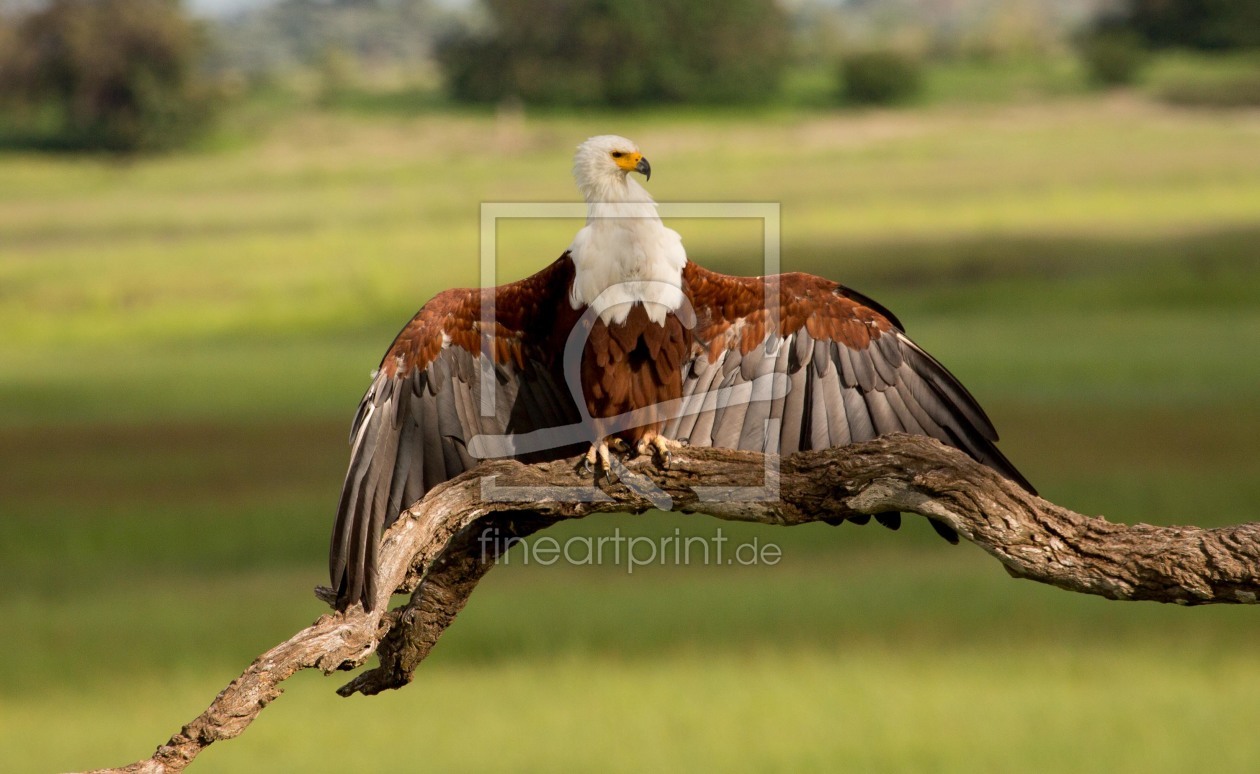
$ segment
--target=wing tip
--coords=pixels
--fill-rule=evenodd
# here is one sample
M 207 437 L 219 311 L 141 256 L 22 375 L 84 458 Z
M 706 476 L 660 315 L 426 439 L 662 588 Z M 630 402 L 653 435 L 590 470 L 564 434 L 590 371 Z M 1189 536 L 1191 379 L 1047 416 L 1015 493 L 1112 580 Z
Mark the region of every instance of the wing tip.
M 960 540 L 958 533 L 952 527 L 928 516 L 928 521 L 931 526 L 938 536 L 945 540 L 952 545 L 958 545 Z

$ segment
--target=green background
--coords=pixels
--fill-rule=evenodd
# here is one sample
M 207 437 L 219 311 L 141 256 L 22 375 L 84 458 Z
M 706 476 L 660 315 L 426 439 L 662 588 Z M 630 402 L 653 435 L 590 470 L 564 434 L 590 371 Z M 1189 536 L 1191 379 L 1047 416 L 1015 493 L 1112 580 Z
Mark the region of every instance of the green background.
M 1052 502 L 1117 521 L 1217 525 L 1253 520 L 1260 489 L 1260 119 L 1257 114 L 1180 112 L 1131 97 L 1073 97 L 1045 104 L 931 105 L 907 112 L 708 114 L 687 111 L 528 117 L 457 113 L 406 117 L 306 111 L 259 128 L 249 143 L 141 161 L 0 154 L 0 624 L 7 650 L 0 687 L 0 761 L 7 772 L 112 766 L 143 757 L 202 709 L 251 659 L 322 613 L 310 590 L 324 579 L 326 544 L 347 455 L 345 432 L 368 375 L 395 332 L 425 299 L 447 286 L 476 284 L 481 201 L 575 201 L 569 156 L 585 136 L 612 131 L 635 138 L 653 165 L 652 193 L 661 201 L 780 201 L 783 267 L 833 277 L 881 301 L 976 394 L 1003 434 L 1002 448 Z M 1119 604 L 1013 580 L 976 547 L 944 545 L 915 517 L 897 534 L 875 527 L 752 528 L 690 516 L 596 517 L 551 534 L 723 534 L 778 543 L 784 557 L 775 567 L 502 567 L 491 573 L 407 689 L 375 698 L 337 698 L 342 678 L 303 673 L 240 739 L 211 747 L 197 771 L 570 770 L 1253 771 L 1260 757 L 1260 625 L 1254 609 Z M 730 272 L 758 272 L 762 231 L 756 222 L 674 221 L 693 261 Z M 505 223 L 498 232 L 500 279 L 523 277 L 560 255 L 579 222 Z

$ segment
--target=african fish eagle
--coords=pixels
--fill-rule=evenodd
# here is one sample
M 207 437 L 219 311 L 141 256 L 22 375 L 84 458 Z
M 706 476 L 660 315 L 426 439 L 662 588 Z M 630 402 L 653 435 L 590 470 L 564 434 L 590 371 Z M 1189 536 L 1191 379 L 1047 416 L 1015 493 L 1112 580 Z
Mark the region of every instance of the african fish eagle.
M 678 233 L 662 224 L 650 194 L 630 173 L 650 176 L 651 168 L 635 143 L 619 136 L 597 136 L 578 146 L 572 171 L 588 207 L 588 221 L 559 258 L 535 275 L 494 289 L 449 289 L 430 300 L 401 331 L 383 358 L 352 422 L 350 457 L 330 549 L 330 575 L 341 609 L 360 601 L 370 610 L 376 599 L 377 549 L 384 529 L 430 489 L 473 467 L 484 456 L 559 457 L 587 447 L 586 464 L 611 476 L 609 442 L 668 465 L 670 450 L 680 443 L 781 454 L 846 445 L 895 431 L 927 435 L 961 450 L 1030 490 L 1031 486 L 996 447 L 996 430 L 974 398 L 944 367 L 907 337 L 898 318 L 870 299 L 831 280 L 797 272 L 769 278 L 727 276 L 689 262 Z M 512 440 L 563 428 L 579 428 L 578 436 L 557 432 L 551 448 L 518 449 Z M 493 415 L 484 417 L 482 378 L 492 383 Z M 482 325 L 483 295 L 493 314 L 493 326 Z M 783 389 L 761 389 L 767 375 L 779 379 Z M 494 449 L 475 439 L 507 439 Z M 578 343 L 567 367 L 565 351 L 571 341 Z M 947 527 L 933 523 L 947 539 L 957 540 Z M 896 513 L 880 520 L 895 528 Z

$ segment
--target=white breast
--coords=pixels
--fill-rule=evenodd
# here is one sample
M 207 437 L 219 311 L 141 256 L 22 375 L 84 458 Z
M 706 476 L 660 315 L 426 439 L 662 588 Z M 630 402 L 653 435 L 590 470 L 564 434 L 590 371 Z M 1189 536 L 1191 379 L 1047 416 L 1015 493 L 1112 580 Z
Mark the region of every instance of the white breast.
M 650 198 L 646 201 L 591 203 L 587 225 L 578 232 L 569 250 L 576 270 L 570 298 L 573 307 L 592 306 L 606 324 L 623 323 L 634 304 L 642 302 L 650 320 L 663 325 L 667 315 L 683 305 L 681 274 L 687 259 L 679 233 L 664 226 Z

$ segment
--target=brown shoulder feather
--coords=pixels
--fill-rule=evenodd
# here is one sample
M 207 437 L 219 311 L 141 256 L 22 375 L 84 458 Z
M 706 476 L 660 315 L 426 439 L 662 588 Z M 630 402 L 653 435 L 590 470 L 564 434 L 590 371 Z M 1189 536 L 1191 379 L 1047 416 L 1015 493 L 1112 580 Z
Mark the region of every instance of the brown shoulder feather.
M 1031 485 L 996 447 L 997 432 L 977 401 L 950 372 L 907 337 L 899 321 L 888 311 L 865 296 L 826 279 L 798 272 L 765 278 L 732 277 L 688 263 L 683 273 L 684 288 L 696 314 L 695 344 L 684 381 L 684 413 L 666 425 L 666 434 L 695 445 L 726 446 L 784 454 L 857 442 L 895 431 L 928 435 L 964 451 L 1032 491 Z M 767 379 L 777 377 L 784 389 L 772 390 Z

